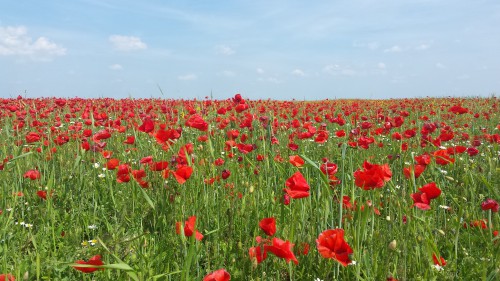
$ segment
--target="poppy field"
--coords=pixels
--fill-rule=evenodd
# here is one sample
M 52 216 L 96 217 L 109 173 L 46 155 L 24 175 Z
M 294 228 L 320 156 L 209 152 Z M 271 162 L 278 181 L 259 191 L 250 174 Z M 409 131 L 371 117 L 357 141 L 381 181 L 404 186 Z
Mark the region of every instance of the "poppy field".
M 23 98 L 0 99 L 0 280 L 373 280 L 498 280 L 500 276 L 500 219 L 499 215 L 500 185 L 500 101 L 496 98 L 432 98 L 385 100 L 344 100 L 298 101 L 250 100 L 238 94 L 226 100 L 133 99 Z

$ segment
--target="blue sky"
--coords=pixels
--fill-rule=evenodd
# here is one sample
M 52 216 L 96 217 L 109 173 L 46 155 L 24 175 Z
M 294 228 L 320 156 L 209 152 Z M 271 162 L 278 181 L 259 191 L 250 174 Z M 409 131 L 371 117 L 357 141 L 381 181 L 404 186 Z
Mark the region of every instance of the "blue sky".
M 252 99 L 314 99 L 367 98 L 372 99 L 437 96 L 489 96 L 500 92 L 500 2 L 496 0 L 444 0 L 440 1 L 420 0 L 391 1 L 385 0 L 319 1 L 272 0 L 230 1 L 179 1 L 79 0 L 71 1 L 5 0 L 0 3 L 0 97 L 46 97 L 57 96 L 66 97 L 203 98 L 212 94 L 215 99 L 225 99 L 237 93 Z

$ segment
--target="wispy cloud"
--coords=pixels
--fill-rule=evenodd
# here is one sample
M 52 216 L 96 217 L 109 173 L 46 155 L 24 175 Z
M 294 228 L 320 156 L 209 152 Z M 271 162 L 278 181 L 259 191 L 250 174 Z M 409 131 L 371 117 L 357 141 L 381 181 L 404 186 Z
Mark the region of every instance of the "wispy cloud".
M 305 77 L 306 75 L 306 74 L 303 70 L 299 69 L 294 69 L 291 73 L 291 74 L 296 76 Z
M 179 79 L 177 80 L 186 81 L 196 80 L 198 78 L 196 74 L 184 74 L 186 75 L 181 75 L 177 77 Z
M 263 82 L 268 82 L 276 84 L 280 84 L 284 82 L 283 81 L 275 77 L 261 77 L 257 79 L 258 81 Z
M 378 42 L 374 41 L 366 43 L 362 42 L 355 42 L 353 43 L 353 47 L 358 48 L 366 48 L 370 50 L 375 50 L 379 48 L 380 46 L 380 44 Z
M 113 64 L 109 66 L 109 69 L 114 70 L 121 70 L 123 69 L 122 65 L 118 64 Z
M 416 47 L 414 48 L 417 50 L 422 51 L 426 50 L 430 48 L 430 44 L 421 44 Z
M 62 56 L 66 55 L 66 49 L 63 47 L 51 41 L 45 37 L 39 37 L 34 41 L 28 34 L 27 28 L 23 26 L 13 26 L 1 27 L 0 25 L 0 55 L 5 56 L 24 56 L 36 60 L 50 60 L 55 56 Z
M 257 68 L 256 71 L 258 74 L 264 74 L 265 73 L 264 69 L 260 68 Z
M 235 53 L 235 50 L 232 48 L 226 45 L 217 45 L 215 48 L 217 54 L 226 55 L 231 55 Z
M 395 45 L 391 47 L 384 50 L 384 52 L 388 53 L 392 53 L 401 52 L 402 50 L 402 49 L 399 45 Z
M 447 68 L 443 63 L 439 62 L 435 64 L 436 68 L 441 69 L 446 69 Z
M 113 43 L 114 48 L 121 51 L 131 51 L 136 50 L 147 49 L 147 45 L 138 37 L 132 36 L 114 35 L 109 36 L 109 42 Z
M 357 72 L 355 70 L 348 66 L 342 66 L 338 64 L 330 64 L 323 67 L 323 72 L 336 76 L 337 75 L 352 76 L 357 74 Z

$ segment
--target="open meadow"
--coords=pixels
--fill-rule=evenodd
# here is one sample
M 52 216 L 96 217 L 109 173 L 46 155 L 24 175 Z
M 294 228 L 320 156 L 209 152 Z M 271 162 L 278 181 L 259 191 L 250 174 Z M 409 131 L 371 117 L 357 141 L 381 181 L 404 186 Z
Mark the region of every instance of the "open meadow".
M 238 94 L 226 100 L 123 99 L 39 98 L 0 99 L 0 280 L 361 280 L 500 280 L 500 216 L 500 101 L 496 98 L 424 98 L 420 99 L 296 101 L 249 100 Z

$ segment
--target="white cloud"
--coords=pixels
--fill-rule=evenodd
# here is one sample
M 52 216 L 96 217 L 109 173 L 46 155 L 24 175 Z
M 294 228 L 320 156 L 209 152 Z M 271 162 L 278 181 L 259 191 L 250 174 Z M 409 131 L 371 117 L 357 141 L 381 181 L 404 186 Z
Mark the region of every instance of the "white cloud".
M 428 44 L 421 44 L 414 49 L 422 51 L 429 49 L 430 47 L 430 45 Z
M 234 49 L 226 45 L 217 45 L 215 48 L 217 53 L 223 55 L 231 55 L 235 53 Z
M 8 26 L 6 27 L 0 27 L 0 56 L 27 56 L 36 60 L 50 60 L 51 57 L 58 56 L 64 56 L 66 53 L 66 49 L 51 41 L 45 37 L 40 37 L 33 41 L 33 40 L 28 34 L 27 28 L 23 26 Z
M 264 74 L 265 71 L 261 68 L 257 68 L 256 71 L 258 74 Z
M 380 44 L 379 43 L 374 41 L 374 42 L 365 43 L 359 42 L 355 42 L 353 43 L 353 47 L 358 48 L 367 48 L 371 50 L 375 50 L 379 48 Z
M 147 45 L 143 42 L 141 40 L 139 37 L 129 36 L 115 35 L 113 35 L 109 37 L 109 41 L 113 44 L 114 48 L 121 51 L 131 51 L 136 50 L 147 49 Z
M 122 65 L 118 64 L 114 64 L 112 65 L 111 65 L 108 67 L 112 70 L 121 70 L 123 69 Z
M 299 69 L 296 69 L 292 71 L 291 74 L 293 74 L 293 75 L 302 77 L 306 76 L 305 72 L 303 70 Z
M 177 77 L 179 81 L 180 80 L 185 81 L 196 80 L 198 78 L 197 75 L 193 74 L 188 74 L 184 75 L 181 75 Z
M 331 75 L 335 76 L 340 75 L 349 76 L 353 76 L 357 74 L 357 72 L 349 66 L 342 66 L 338 64 L 330 64 L 323 67 L 323 72 L 325 72 Z
M 329 74 L 333 74 L 337 73 L 340 69 L 340 65 L 336 64 L 328 64 L 330 65 L 326 65 L 323 69 L 323 71 L 329 73 Z
M 396 45 L 395 45 L 390 48 L 384 50 L 384 52 L 401 52 L 402 50 L 402 48 L 400 46 Z
M 446 69 L 447 67 L 443 64 L 439 62 L 435 64 L 436 68 L 441 69 Z
M 382 70 L 386 69 L 386 67 L 385 63 L 379 62 L 377 65 L 377 67 L 380 69 L 384 69 Z

